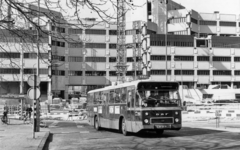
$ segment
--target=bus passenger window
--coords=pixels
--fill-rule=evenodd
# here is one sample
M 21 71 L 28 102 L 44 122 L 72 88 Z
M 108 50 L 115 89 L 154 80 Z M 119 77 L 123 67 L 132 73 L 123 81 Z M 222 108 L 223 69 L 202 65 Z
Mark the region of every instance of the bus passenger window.
M 140 96 L 136 93 L 135 95 L 136 95 L 135 103 L 135 107 L 140 107 L 141 105 L 141 100 Z
M 114 103 L 115 99 L 115 94 L 114 90 L 110 90 L 110 96 L 109 103 Z
M 121 90 L 120 92 L 121 89 L 116 89 L 115 91 L 116 95 L 115 99 L 115 103 L 120 103 L 120 102 L 121 92 L 120 94 Z
M 129 91 L 128 92 L 128 99 L 127 106 L 129 107 L 133 107 L 134 105 L 134 95 L 133 90 Z
M 120 97 L 121 103 L 126 103 L 127 101 L 127 88 L 122 88 L 121 91 L 121 99 Z
M 94 98 L 93 103 L 96 104 L 97 104 L 100 99 L 99 94 L 99 92 L 95 92 L 97 93 L 94 93 Z

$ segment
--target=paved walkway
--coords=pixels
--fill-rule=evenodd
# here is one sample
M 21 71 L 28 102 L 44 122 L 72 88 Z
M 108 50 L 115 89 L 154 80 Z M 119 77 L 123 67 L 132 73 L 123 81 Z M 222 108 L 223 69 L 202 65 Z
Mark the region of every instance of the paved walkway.
M 32 125 L 33 124 L 23 124 L 23 121 L 21 120 L 16 120 L 10 119 L 10 124 L 8 125 L 2 124 L 2 121 L 0 124 L 0 149 L 3 150 L 40 150 L 42 149 L 49 134 L 49 129 L 45 128 L 40 128 L 40 132 L 35 132 L 35 138 L 33 138 Z

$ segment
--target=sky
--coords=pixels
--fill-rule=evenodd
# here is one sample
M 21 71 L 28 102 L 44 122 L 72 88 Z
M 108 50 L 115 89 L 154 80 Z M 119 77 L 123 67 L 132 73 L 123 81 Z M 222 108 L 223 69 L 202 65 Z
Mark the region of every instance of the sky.
M 219 11 L 221 15 L 222 14 L 240 14 L 240 0 L 172 0 L 186 7 L 186 9 L 190 10 L 193 9 L 198 12 L 207 13 L 212 13 L 215 11 Z

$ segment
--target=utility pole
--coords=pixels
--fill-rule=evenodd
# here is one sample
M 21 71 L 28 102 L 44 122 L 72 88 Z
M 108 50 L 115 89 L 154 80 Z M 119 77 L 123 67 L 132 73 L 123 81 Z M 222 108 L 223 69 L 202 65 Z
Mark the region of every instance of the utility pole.
M 36 74 L 39 78 L 39 68 L 40 64 L 39 59 L 40 52 L 39 45 L 39 33 L 40 35 L 38 27 L 41 27 L 39 26 L 40 16 L 40 0 L 38 0 L 38 11 L 37 15 L 38 15 L 36 31 L 37 31 L 37 38 L 36 36 L 37 40 L 36 42 L 37 46 L 37 65 Z M 40 104 L 40 99 L 38 99 L 40 98 L 36 99 L 36 132 L 39 132 L 40 130 L 40 106 L 39 108 Z M 40 90 L 40 86 L 39 84 L 39 88 Z

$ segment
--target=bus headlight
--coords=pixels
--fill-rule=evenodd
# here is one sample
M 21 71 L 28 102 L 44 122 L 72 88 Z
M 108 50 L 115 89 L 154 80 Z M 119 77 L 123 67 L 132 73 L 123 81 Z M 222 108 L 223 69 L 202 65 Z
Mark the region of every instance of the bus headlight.
M 175 118 L 175 122 L 179 122 L 179 119 L 177 118 Z
M 144 119 L 144 123 L 149 123 L 149 120 L 148 119 Z
M 178 115 L 178 111 L 177 112 L 176 110 L 175 115 Z
M 150 114 L 147 112 L 145 112 L 145 115 L 148 116 Z

